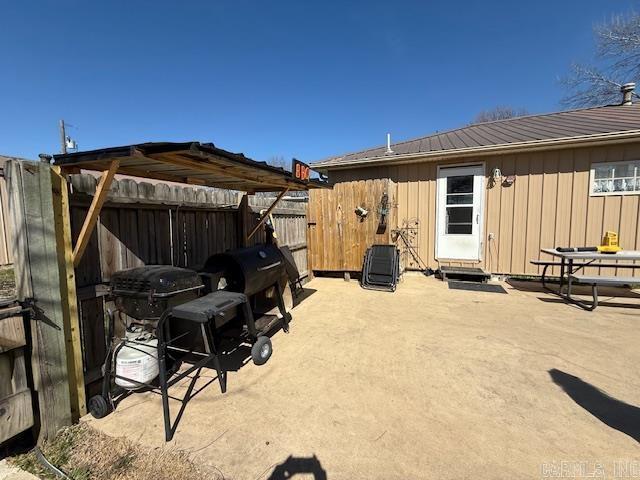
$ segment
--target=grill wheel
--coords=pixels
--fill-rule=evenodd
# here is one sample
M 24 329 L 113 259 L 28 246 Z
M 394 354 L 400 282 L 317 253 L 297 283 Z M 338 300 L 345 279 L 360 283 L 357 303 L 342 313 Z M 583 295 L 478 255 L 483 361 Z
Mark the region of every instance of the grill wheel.
M 251 354 L 254 364 L 258 365 L 262 365 L 266 363 L 269 359 L 272 354 L 272 344 L 270 338 L 266 336 L 259 336 L 255 343 L 253 345 L 251 349 Z
M 97 395 L 92 397 L 91 397 L 88 403 L 88 408 L 90 413 L 94 418 L 99 419 L 103 418 L 111 412 L 111 408 L 109 404 L 105 398 L 101 395 Z

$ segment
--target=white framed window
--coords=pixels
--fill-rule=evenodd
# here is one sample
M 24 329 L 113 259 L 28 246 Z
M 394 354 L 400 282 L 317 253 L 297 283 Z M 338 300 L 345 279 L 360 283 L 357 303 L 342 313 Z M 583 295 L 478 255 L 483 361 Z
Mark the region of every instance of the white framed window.
M 640 194 L 640 160 L 634 160 L 632 161 L 597 163 L 592 164 L 590 174 L 590 196 Z

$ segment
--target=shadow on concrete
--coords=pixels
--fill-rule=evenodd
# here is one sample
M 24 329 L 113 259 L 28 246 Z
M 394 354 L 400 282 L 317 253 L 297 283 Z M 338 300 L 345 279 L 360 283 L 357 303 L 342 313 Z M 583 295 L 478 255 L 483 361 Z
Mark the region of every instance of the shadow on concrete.
M 293 304 L 294 308 L 307 299 L 312 295 L 317 292 L 317 291 L 318 290 L 304 287 L 302 289 L 298 289 L 297 293 L 293 296 Z
M 290 456 L 282 463 L 276 466 L 267 480 L 284 480 L 292 478 L 299 474 L 305 478 L 309 478 L 309 474 L 313 475 L 314 480 L 327 480 L 327 475 L 320 462 L 314 454 L 312 457 L 296 457 Z
M 611 397 L 601 390 L 577 377 L 556 369 L 550 369 L 549 374 L 554 383 L 562 388 L 572 400 L 606 425 L 624 433 L 640 443 L 640 408 L 626 403 Z
M 233 321 L 221 332 L 222 338 L 219 346 L 220 358 L 221 364 L 223 371 L 238 371 L 245 365 L 251 361 L 251 346 L 247 343 L 242 334 L 242 324 L 237 321 Z M 266 324 L 271 324 L 271 327 L 266 330 L 266 335 L 271 337 L 277 334 L 285 334 L 281 331 L 282 323 L 273 312 L 275 305 L 272 301 L 263 301 L 254 311 L 256 325 L 259 328 Z M 310 288 L 298 289 L 297 295 L 293 295 L 293 306 L 294 308 L 318 291 Z M 296 316 L 295 311 L 291 312 L 287 312 L 291 315 L 290 324 L 290 328 L 295 331 Z M 273 354 L 278 354 L 275 350 Z

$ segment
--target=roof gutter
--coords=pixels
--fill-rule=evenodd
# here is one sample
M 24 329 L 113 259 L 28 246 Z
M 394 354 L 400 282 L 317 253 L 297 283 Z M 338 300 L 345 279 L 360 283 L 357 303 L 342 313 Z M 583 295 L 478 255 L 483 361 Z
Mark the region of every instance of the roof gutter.
M 368 166 L 390 164 L 406 164 L 442 160 L 452 158 L 462 158 L 470 156 L 478 156 L 494 154 L 503 154 L 568 148 L 593 146 L 594 144 L 603 145 L 627 142 L 631 140 L 640 140 L 640 129 L 626 131 L 592 135 L 585 135 L 552 139 L 537 140 L 507 144 L 471 147 L 441 151 L 380 156 L 333 163 L 329 162 L 320 162 L 312 164 L 313 169 L 321 171 L 355 168 L 363 166 Z

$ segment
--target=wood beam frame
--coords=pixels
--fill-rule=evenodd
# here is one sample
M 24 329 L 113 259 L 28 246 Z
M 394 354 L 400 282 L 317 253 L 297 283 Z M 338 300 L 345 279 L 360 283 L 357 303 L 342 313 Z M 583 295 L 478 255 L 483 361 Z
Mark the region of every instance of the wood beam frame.
M 220 188 L 245 191 L 278 191 L 286 187 L 291 191 L 307 189 L 305 185 L 297 183 L 291 179 L 267 172 L 259 173 L 251 172 L 251 168 L 228 164 L 224 164 L 225 159 L 215 157 L 219 163 L 214 165 L 211 161 L 213 156 L 202 153 L 198 154 L 190 151 L 181 151 L 166 155 L 162 154 L 161 159 L 154 156 L 148 156 L 138 150 L 133 150 L 130 156 L 118 158 L 121 162 L 118 173 L 144 178 L 151 178 L 160 180 L 191 184 L 203 184 Z M 97 171 L 105 170 L 105 160 L 96 159 L 82 164 L 82 168 Z M 144 161 L 154 163 L 152 170 L 146 170 Z M 206 176 L 218 177 L 223 179 L 210 183 Z M 162 166 L 180 168 L 181 170 L 162 169 Z M 243 187 L 242 182 L 255 184 Z M 240 185 L 234 184 L 237 181 Z M 66 169 L 71 167 L 62 167 Z
M 191 169 L 205 173 L 216 174 L 253 182 L 260 184 L 269 183 L 273 185 L 273 190 L 280 188 L 291 189 L 291 184 L 284 178 L 280 179 L 275 175 L 270 175 L 267 173 L 260 175 L 245 172 L 241 167 L 231 165 L 227 166 L 215 165 L 209 161 L 210 155 L 202 153 L 189 152 L 176 152 L 169 155 L 164 155 L 162 162 Z M 151 156 L 146 156 L 139 151 L 135 156 L 142 158 L 148 158 L 154 161 L 160 161 Z M 196 154 L 201 160 L 197 160 L 191 157 Z
M 279 202 L 290 189 L 286 188 L 281 191 L 270 207 L 266 211 L 259 220 L 257 224 L 247 236 L 247 240 L 251 238 L 259 229 L 269 217 L 271 213 L 275 208 Z
M 60 167 L 54 166 L 51 173 L 52 177 L 52 183 L 56 244 L 60 282 L 60 290 L 66 354 L 72 420 L 76 421 L 87 413 L 86 403 L 81 333 L 76 286 L 75 270 L 73 260 L 69 197 L 67 180 Z
M 289 188 L 286 180 L 280 180 L 275 175 L 275 182 L 273 179 L 274 175 L 266 172 L 262 174 L 247 173 L 247 171 L 240 166 L 229 164 L 225 166 L 212 164 L 209 160 L 212 156 L 212 155 L 199 152 L 198 156 L 203 159 L 207 169 L 218 174 L 222 174 L 244 180 L 262 183 L 273 181 L 273 184 L 278 186 L 281 188 Z M 177 154 L 182 159 L 193 162 L 187 155 Z M 219 157 L 214 156 L 219 162 L 226 163 L 224 160 Z M 200 162 L 195 161 L 195 166 L 197 167 Z
M 91 204 L 81 230 L 76 244 L 73 250 L 73 262 L 74 268 L 78 266 L 89 242 L 92 233 L 96 225 L 99 214 L 106 199 L 113 179 L 118 170 L 120 163 L 119 158 L 111 161 L 109 169 L 103 172 L 98 184 Z

